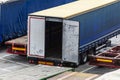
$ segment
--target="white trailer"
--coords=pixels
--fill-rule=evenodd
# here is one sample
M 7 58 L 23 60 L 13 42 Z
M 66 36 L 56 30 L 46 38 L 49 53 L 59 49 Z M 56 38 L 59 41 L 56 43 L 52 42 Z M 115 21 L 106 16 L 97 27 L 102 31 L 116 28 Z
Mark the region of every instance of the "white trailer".
M 115 13 L 117 14 L 111 16 L 110 13 L 112 14 L 114 10 L 120 9 L 120 7 L 115 7 L 120 4 L 120 0 L 79 0 L 81 1 L 77 1 L 64 5 L 37 12 L 29 14 L 28 19 L 28 42 L 27 53 L 29 61 L 32 62 L 43 64 L 58 65 L 67 66 L 70 62 L 70 66 L 74 65 L 78 65 L 87 61 L 88 57 L 88 55 L 93 54 L 95 54 L 96 48 L 102 45 L 106 45 L 108 41 L 108 39 L 120 33 L 119 26 L 118 26 L 120 23 L 117 18 L 118 13 Z M 113 18 L 115 19 L 116 23 L 116 24 L 111 23 Z M 108 21 L 108 18 L 112 18 L 110 19 Z M 117 25 L 116 26 L 112 26 L 115 25 Z M 98 19 L 95 18 L 97 17 Z

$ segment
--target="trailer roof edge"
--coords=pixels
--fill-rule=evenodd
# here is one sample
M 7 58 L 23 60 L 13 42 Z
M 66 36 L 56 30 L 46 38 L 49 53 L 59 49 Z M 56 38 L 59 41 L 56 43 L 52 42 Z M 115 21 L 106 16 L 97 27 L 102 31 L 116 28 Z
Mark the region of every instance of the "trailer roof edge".
M 63 18 L 67 19 L 73 17 L 77 15 L 82 15 L 82 14 L 90 12 L 100 8 L 104 8 L 103 7 L 111 5 L 120 1 L 120 0 L 90 0 L 92 1 L 88 0 L 80 0 L 82 1 L 77 1 L 73 2 L 60 6 L 44 10 L 29 14 L 30 15 L 43 16 L 47 16 L 54 17 Z

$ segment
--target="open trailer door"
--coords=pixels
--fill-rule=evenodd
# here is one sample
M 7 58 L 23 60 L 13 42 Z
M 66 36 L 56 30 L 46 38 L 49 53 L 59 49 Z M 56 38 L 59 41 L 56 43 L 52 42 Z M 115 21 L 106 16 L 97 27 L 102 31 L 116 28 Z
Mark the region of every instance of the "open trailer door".
M 30 16 L 28 20 L 29 20 L 28 29 L 28 56 L 31 56 L 44 58 L 45 54 L 45 17 L 40 17 Z
M 78 52 L 79 48 L 79 22 L 78 21 L 64 20 L 63 21 L 63 37 L 62 52 L 62 60 L 65 61 L 72 62 L 78 64 L 79 64 L 78 60 L 79 50 Z

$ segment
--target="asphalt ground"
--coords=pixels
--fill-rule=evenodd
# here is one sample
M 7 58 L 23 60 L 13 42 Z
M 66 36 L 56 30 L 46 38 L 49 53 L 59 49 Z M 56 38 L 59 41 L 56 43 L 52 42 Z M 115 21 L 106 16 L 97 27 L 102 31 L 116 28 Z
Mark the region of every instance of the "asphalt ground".
M 10 72 L 18 70 L 32 66 L 35 66 L 33 64 L 29 64 L 26 57 L 25 56 L 21 56 L 17 55 L 9 54 L 6 52 L 6 48 L 5 47 L 1 49 L 0 50 L 0 74 L 4 74 Z
M 9 54 L 6 52 L 6 49 L 4 49 L 0 51 L 0 74 L 5 74 L 10 72 L 15 71 L 26 68 L 32 66 L 36 66 L 33 64 L 29 64 L 26 57 L 25 56 L 21 56 L 17 55 Z M 80 67 L 75 68 L 75 71 L 79 72 L 90 73 L 94 74 L 103 75 L 105 73 L 119 69 L 117 68 L 118 69 L 114 68 L 100 67 L 95 66 L 91 65 L 90 65 L 87 63 L 83 65 L 78 66 Z
M 6 51 L 6 47 L 5 49 L 4 47 L 0 49 L 0 74 L 4 74 L 15 71 L 26 68 L 32 66 L 36 66 L 33 64 L 29 64 L 26 57 L 25 56 L 21 56 L 12 54 L 8 54 Z M 95 66 L 91 65 L 90 65 L 87 63 L 83 65 L 78 66 L 80 67 L 75 68 L 75 71 L 79 72 L 90 73 L 94 74 L 103 75 L 105 73 L 116 70 L 119 68 L 114 68 L 100 67 Z M 114 42 L 112 42 L 112 46 L 113 46 L 120 43 L 120 36 L 117 36 L 117 38 L 115 37 L 114 39 L 110 39 Z

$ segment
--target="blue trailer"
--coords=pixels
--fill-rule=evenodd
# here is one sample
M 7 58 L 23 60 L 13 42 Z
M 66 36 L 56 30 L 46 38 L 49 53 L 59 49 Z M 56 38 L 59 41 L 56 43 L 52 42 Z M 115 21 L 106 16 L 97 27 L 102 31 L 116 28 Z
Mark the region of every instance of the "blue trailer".
M 39 10 L 39 11 L 45 9 L 53 7 L 67 3 L 74 1 L 76 0 L 9 0 L 5 2 L 0 2 L 0 29 L 1 27 L 0 34 L 0 43 L 4 42 L 4 41 L 19 37 L 27 34 L 27 18 L 28 14 Z
M 58 65 L 62 65 L 64 66 L 69 64 L 70 62 L 70 65 L 78 65 L 86 62 L 89 54 L 94 54 L 97 48 L 102 45 L 106 45 L 108 43 L 108 39 L 120 33 L 120 1 L 118 0 L 81 0 L 64 5 L 49 9 L 33 13 L 29 15 L 28 20 L 28 47 L 27 54 L 30 62 L 34 62 L 44 64 Z

